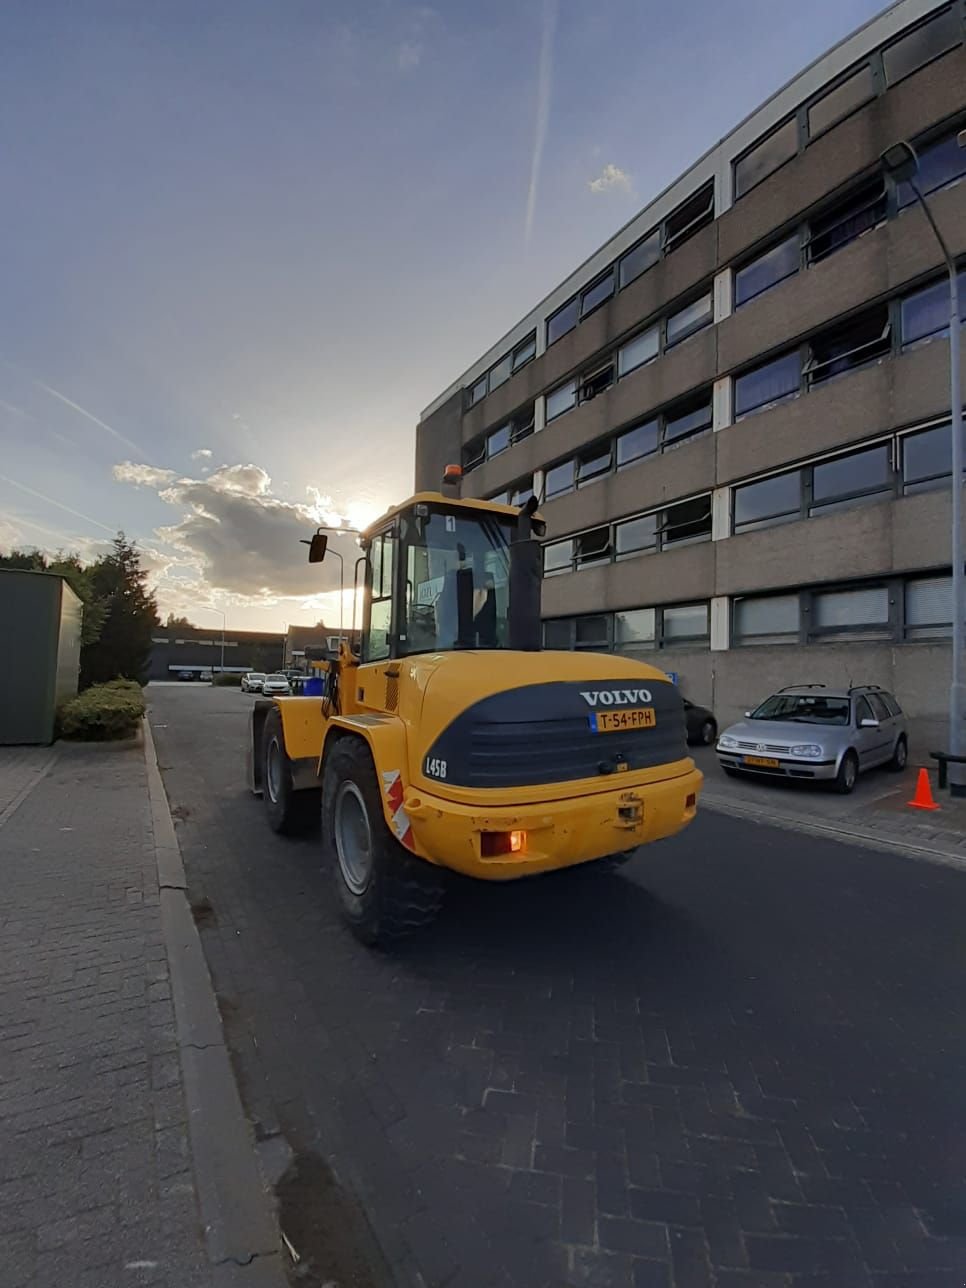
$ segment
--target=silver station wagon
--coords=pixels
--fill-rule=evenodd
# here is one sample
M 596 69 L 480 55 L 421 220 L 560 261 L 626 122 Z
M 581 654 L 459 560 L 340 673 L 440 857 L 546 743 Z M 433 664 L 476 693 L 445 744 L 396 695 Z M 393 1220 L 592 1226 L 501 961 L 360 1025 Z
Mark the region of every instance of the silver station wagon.
M 872 684 L 836 689 L 814 684 L 788 687 L 770 696 L 744 719 L 723 731 L 715 747 L 724 772 L 732 777 L 742 774 L 831 781 L 839 793 L 848 794 L 854 789 L 859 772 L 884 764 L 899 772 L 905 767 L 908 755 L 908 738 L 905 716 L 893 695 Z

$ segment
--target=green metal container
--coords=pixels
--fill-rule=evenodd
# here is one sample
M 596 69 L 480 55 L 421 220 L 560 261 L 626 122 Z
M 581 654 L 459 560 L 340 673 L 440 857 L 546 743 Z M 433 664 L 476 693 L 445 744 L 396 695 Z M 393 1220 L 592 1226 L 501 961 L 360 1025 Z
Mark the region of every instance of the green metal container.
M 0 744 L 47 744 L 53 741 L 57 707 L 77 694 L 83 604 L 62 577 L 51 573 L 0 568 Z

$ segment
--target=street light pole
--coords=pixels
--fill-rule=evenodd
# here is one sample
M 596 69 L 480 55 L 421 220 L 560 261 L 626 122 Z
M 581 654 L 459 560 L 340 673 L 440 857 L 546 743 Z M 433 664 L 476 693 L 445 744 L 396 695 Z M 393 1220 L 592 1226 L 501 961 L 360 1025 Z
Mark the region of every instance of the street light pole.
M 951 443 L 951 585 L 952 651 L 949 702 L 949 773 L 950 795 L 966 797 L 966 767 L 952 758 L 963 756 L 966 748 L 966 688 L 963 678 L 964 643 L 966 639 L 966 578 L 962 534 L 962 494 L 964 459 L 962 401 L 960 373 L 960 313 L 957 266 L 917 180 L 919 166 L 917 154 L 910 143 L 901 141 L 882 154 L 883 167 L 898 181 L 907 182 L 924 213 L 942 252 L 949 278 L 950 423 Z

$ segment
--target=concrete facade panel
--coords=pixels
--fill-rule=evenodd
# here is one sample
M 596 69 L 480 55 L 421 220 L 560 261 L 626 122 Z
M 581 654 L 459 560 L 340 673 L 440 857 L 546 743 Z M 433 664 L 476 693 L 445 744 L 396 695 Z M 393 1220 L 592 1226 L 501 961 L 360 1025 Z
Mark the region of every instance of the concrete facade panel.
M 415 490 L 438 490 L 445 465 L 460 460 L 460 423 L 462 411 L 462 394 L 458 391 L 432 415 L 418 424 L 416 430 L 415 475 Z

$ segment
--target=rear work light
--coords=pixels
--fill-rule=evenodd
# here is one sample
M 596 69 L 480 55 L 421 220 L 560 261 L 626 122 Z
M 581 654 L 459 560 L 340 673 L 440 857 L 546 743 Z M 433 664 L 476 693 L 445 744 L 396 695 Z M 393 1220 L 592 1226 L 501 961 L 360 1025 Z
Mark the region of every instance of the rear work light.
M 518 830 L 503 832 L 491 832 L 485 831 L 481 833 L 481 855 L 484 859 L 525 852 L 527 832 Z

